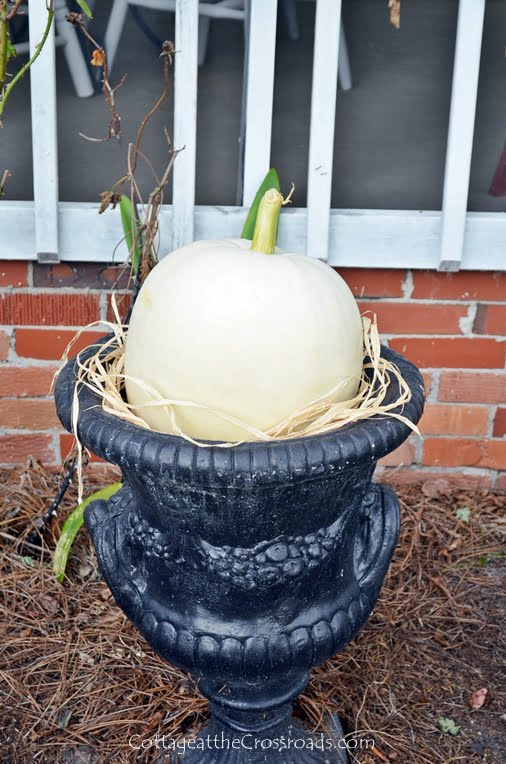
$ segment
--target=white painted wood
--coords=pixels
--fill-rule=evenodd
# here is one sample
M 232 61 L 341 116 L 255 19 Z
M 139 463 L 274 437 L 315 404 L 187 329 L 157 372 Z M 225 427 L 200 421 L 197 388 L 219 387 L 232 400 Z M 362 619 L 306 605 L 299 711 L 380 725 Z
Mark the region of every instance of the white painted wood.
M 340 267 L 395 268 L 436 268 L 439 260 L 442 213 L 436 211 L 332 210 L 330 218 L 329 264 Z M 123 262 L 127 255 L 120 243 L 123 237 L 119 210 L 98 215 L 96 203 L 59 203 L 59 216 L 61 260 L 110 262 L 116 248 L 116 262 Z M 480 213 L 467 213 L 465 243 L 462 268 L 468 270 L 506 270 L 505 248 L 506 234 L 506 213 Z M 36 259 L 34 202 L 4 201 L 0 204 L 1 256 L 6 259 Z M 195 238 L 200 239 L 238 236 L 248 210 L 242 207 L 224 207 L 196 206 L 195 211 Z M 303 252 L 307 220 L 306 209 L 285 209 L 281 217 L 279 243 L 284 249 Z M 170 252 L 173 209 L 167 205 L 162 208 L 160 219 L 160 256 Z
M 111 73 L 113 68 L 122 33 L 128 10 L 128 0 L 113 0 L 113 4 L 110 13 L 105 35 L 104 41 L 107 58 L 108 73 Z
M 35 226 L 34 254 L 42 261 L 58 261 L 59 254 L 58 231 L 58 166 L 57 143 L 56 87 L 54 31 L 54 20 L 48 38 L 36 62 L 30 71 L 31 113 Z M 43 35 L 47 22 L 46 2 L 30 2 L 29 23 L 30 55 L 32 56 Z
M 162 11 L 176 11 L 176 0 L 113 0 L 113 4 L 105 34 L 105 46 L 107 54 L 109 71 L 112 69 L 121 38 L 129 4 Z M 229 19 L 242 21 L 245 19 L 244 0 L 218 0 L 218 2 L 209 3 L 201 2 L 199 6 L 200 21 L 199 52 L 199 66 L 204 63 L 209 27 L 211 18 L 218 19 Z
M 345 91 L 352 89 L 352 81 L 351 68 L 346 37 L 343 24 L 341 19 L 339 42 L 338 67 L 338 79 L 340 88 Z
M 248 35 L 246 115 L 244 150 L 243 205 L 249 207 L 270 165 L 273 98 L 276 42 L 277 0 L 250 0 Z
M 79 97 L 89 97 L 95 93 L 83 51 L 80 46 L 76 29 L 67 22 L 65 17 L 69 10 L 65 0 L 55 0 L 55 23 L 56 29 L 55 46 L 65 46 L 64 52 L 76 92 Z M 18 56 L 27 54 L 30 50 L 30 42 L 16 43 L 16 52 Z M 87 2 L 93 12 L 93 2 Z
M 439 269 L 445 271 L 455 271 L 459 269 L 463 254 L 468 193 L 479 73 L 485 4 L 486 0 L 460 0 L 459 8 L 447 148 L 443 197 L 443 220 Z
M 245 16 L 245 9 L 244 11 L 245 0 L 219 0 L 218 2 L 210 3 L 201 2 L 199 5 L 199 13 L 210 18 L 236 20 L 244 20 Z
M 66 0 L 55 0 L 55 23 L 57 35 L 63 46 L 63 50 L 69 70 L 77 95 L 82 98 L 89 97 L 94 94 L 94 87 L 83 52 L 78 37 L 78 32 L 75 27 L 68 23 L 66 19 L 69 9 Z M 31 15 L 33 3 L 29 5 Z
M 177 0 L 176 7 L 175 44 L 176 48 L 175 63 L 174 128 L 174 147 L 178 149 L 185 148 L 176 158 L 173 173 L 173 201 L 174 211 L 172 249 L 185 245 L 194 239 L 194 218 L 196 155 L 197 91 L 198 57 L 198 0 Z
M 317 0 L 315 27 L 309 155 L 308 164 L 308 204 L 306 254 L 326 261 L 328 254 L 330 208 L 334 143 L 335 109 L 337 88 L 341 11 L 341 0 Z

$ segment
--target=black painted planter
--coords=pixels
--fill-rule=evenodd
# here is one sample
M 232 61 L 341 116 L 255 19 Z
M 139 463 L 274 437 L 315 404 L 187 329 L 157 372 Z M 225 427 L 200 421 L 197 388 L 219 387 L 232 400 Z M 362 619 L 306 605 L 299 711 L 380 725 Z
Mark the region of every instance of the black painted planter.
M 232 448 L 198 447 L 180 438 L 139 428 L 103 411 L 96 395 L 81 387 L 78 431 L 81 443 L 106 460 L 122 467 L 125 485 L 111 500 L 91 503 L 85 516 L 103 575 L 120 607 L 162 657 L 196 675 L 202 692 L 211 700 L 212 720 L 205 733 L 228 739 L 246 737 L 248 743 L 235 750 L 224 745 L 185 753 L 184 762 L 300 763 L 346 761 L 342 750 L 311 750 L 310 744 L 282 749 L 279 739 L 310 739 L 309 733 L 291 717 L 291 703 L 306 685 L 309 670 L 334 654 L 359 632 L 375 605 L 398 538 L 400 513 L 394 492 L 371 481 L 377 460 L 400 445 L 410 435 L 409 427 L 392 417 L 374 417 L 325 435 L 268 443 L 248 443 Z M 423 385 L 417 368 L 385 347 L 382 354 L 397 364 L 413 393 L 403 412 L 413 423 L 419 420 L 423 407 Z M 56 393 L 57 410 L 63 425 L 70 430 L 75 370 L 71 360 L 59 375 Z M 395 401 L 399 392 L 393 383 L 388 395 Z

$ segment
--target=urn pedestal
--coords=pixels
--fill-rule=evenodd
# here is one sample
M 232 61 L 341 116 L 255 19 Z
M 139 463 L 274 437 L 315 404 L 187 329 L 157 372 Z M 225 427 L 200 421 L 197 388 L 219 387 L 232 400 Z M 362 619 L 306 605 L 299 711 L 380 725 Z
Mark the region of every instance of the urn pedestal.
M 377 460 L 399 446 L 410 434 L 409 426 L 392 417 L 372 417 L 327 434 L 283 441 L 246 443 L 234 447 L 196 446 L 180 438 L 140 428 L 103 411 L 100 400 L 86 387 L 79 388 L 78 434 L 83 445 L 123 470 L 123 488 L 109 500 L 91 503 L 84 516 L 96 550 L 100 570 L 117 602 L 155 651 L 168 661 L 194 674 L 211 707 L 211 721 L 194 750 L 190 749 L 177 760 L 206 764 L 223 762 L 295 764 L 318 762 L 337 764 L 347 761 L 337 719 L 324 745 L 291 716 L 292 703 L 308 682 L 310 669 L 333 655 L 359 632 L 374 607 L 398 539 L 399 507 L 393 490 L 371 482 Z M 423 410 L 423 384 L 418 370 L 402 357 L 383 347 L 382 354 L 397 364 L 413 395 L 402 414 L 416 424 Z M 57 411 L 64 426 L 71 431 L 75 368 L 71 360 L 60 373 L 56 391 Z M 386 394 L 394 402 L 399 395 L 396 382 Z

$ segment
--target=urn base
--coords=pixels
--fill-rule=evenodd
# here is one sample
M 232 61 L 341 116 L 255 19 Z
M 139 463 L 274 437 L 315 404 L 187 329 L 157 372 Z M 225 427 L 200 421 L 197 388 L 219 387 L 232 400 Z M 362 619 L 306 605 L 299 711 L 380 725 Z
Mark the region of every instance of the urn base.
M 161 753 L 155 764 L 349 764 L 344 734 L 338 718 L 334 716 L 328 718 L 325 731 L 315 735 L 300 722 L 291 716 L 291 706 L 280 710 L 281 716 L 278 721 L 265 728 L 258 729 L 254 719 L 250 718 L 251 728 L 237 729 L 224 719 L 213 713 L 210 723 L 200 733 L 198 737 L 180 744 L 177 753 Z
M 272 686 L 268 683 L 255 686 L 225 686 L 203 680 L 199 684 L 199 689 L 209 700 L 211 718 L 208 725 L 175 761 L 187 764 L 298 764 L 347 764 L 343 731 L 338 718 L 334 716 L 326 718 L 326 732 L 315 735 L 297 719 L 292 716 L 294 700 L 305 687 L 309 678 L 307 674 L 300 674 Z

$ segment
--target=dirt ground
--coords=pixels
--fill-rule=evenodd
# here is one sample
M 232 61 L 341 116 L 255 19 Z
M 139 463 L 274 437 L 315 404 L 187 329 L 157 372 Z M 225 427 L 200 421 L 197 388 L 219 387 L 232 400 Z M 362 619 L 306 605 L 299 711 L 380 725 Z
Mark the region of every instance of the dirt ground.
M 347 732 L 375 740 L 374 750 L 355 750 L 353 761 L 363 764 L 454 764 L 506 764 L 506 681 L 505 620 L 506 568 L 504 558 L 506 496 L 483 492 L 466 492 L 439 480 L 412 487 L 397 487 L 402 509 L 402 537 L 378 606 L 361 634 L 343 652 L 313 673 L 313 679 L 295 712 L 314 728 L 321 728 L 324 711 L 338 711 Z M 206 721 L 206 702 L 196 693 L 191 679 L 156 656 L 116 606 L 99 575 L 86 531 L 81 531 L 72 551 L 64 585 L 57 583 L 51 569 L 51 557 L 62 521 L 76 502 L 76 489 L 72 485 L 55 520 L 38 547 L 22 543 L 56 492 L 62 477 L 34 464 L 0 474 L 0 567 L 2 579 L 0 610 L 0 764 L 153 764 L 161 753 L 154 745 L 140 751 L 130 747 L 129 738 L 154 739 L 156 734 L 175 737 L 196 730 Z M 88 494 L 108 481 L 102 472 L 86 479 Z M 488 691 L 482 708 L 471 708 L 473 692 L 484 688 Z

